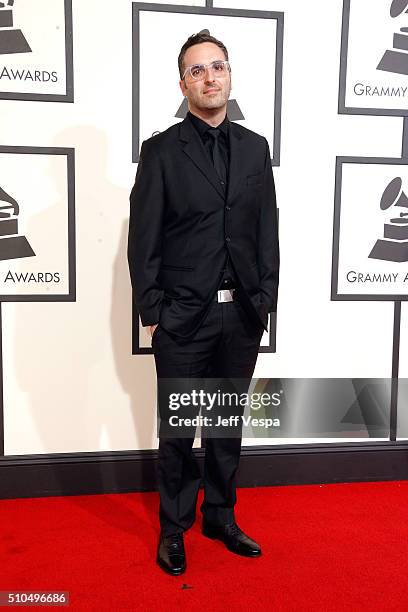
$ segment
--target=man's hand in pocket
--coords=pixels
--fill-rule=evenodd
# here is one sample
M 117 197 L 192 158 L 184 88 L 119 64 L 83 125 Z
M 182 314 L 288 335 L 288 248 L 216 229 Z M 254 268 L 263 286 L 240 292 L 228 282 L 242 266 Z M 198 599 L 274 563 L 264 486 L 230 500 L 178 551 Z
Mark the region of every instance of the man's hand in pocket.
M 158 324 L 154 324 L 149 326 L 150 332 L 151 337 L 153 337 L 153 334 Z

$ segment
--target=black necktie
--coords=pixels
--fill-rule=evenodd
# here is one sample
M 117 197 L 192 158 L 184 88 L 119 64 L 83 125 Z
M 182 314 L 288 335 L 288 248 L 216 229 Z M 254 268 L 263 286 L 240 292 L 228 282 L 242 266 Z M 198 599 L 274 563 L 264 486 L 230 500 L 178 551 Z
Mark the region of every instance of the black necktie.
M 221 153 L 218 139 L 221 132 L 219 128 L 209 128 L 208 132 L 211 137 L 212 151 L 212 155 L 214 167 L 218 175 L 225 190 L 227 171 L 226 162 Z M 229 255 L 227 250 L 226 254 L 226 258 L 223 270 L 223 277 L 221 283 L 221 288 L 229 288 L 234 282 L 234 273 L 230 263 Z
M 212 155 L 214 167 L 221 181 L 225 184 L 226 180 L 226 169 L 224 161 L 221 153 L 218 139 L 220 135 L 220 130 L 217 128 L 209 128 L 208 132 L 212 139 Z

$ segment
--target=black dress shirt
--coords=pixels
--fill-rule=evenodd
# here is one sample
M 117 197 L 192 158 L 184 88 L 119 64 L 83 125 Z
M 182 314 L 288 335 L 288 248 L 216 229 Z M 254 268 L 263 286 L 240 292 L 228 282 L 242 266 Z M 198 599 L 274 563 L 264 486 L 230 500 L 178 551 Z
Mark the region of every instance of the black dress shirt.
M 226 114 L 223 121 L 216 127 L 220 130 L 220 134 L 218 140 L 221 157 L 225 165 L 226 184 L 224 185 L 224 192 L 226 198 L 228 183 L 229 157 L 230 156 L 229 135 L 229 120 Z M 212 164 L 213 162 L 212 149 L 214 141 L 208 130 L 213 127 L 195 115 L 188 111 L 187 115 L 197 131 L 202 141 Z M 222 279 L 220 287 L 226 287 L 234 285 L 235 276 L 229 255 L 226 248 L 226 257 Z

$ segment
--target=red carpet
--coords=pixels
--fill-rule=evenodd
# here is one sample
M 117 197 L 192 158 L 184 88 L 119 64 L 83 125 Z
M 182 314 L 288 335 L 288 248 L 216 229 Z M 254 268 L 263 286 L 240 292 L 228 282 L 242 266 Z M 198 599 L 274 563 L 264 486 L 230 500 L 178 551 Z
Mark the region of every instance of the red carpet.
M 21 609 L 120 610 L 173 611 L 224 610 L 325 611 L 408 610 L 408 482 L 380 483 L 238 489 L 237 519 L 240 526 L 262 545 L 264 555 L 257 559 L 240 558 L 227 551 L 221 543 L 204 538 L 199 531 L 200 511 L 195 526 L 185 535 L 188 569 L 181 577 L 167 576 L 154 564 L 158 531 L 156 515 L 158 494 L 132 494 L 44 498 L 0 501 L 0 590 L 70 590 L 71 602 L 69 608 L 26 608 Z

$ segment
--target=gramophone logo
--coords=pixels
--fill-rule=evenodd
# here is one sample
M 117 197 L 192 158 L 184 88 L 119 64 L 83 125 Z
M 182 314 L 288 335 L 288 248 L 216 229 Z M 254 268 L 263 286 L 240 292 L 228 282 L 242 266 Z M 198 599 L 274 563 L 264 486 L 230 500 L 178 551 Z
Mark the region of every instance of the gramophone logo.
M 16 0 L 8 0 L 7 2 L 3 1 L 0 1 L 0 54 L 7 54 L 28 53 L 32 51 L 24 35 L 20 29 L 14 29 L 13 16 L 13 8 Z
M 392 218 L 384 224 L 384 233 L 383 238 L 378 239 L 369 255 L 369 258 L 395 262 L 408 262 L 408 199 L 402 188 L 402 179 L 396 176 L 387 186 L 383 193 L 380 203 L 381 210 L 386 210 L 392 207 L 402 208 L 406 212 L 400 212 L 398 216 Z
M 377 67 L 377 70 L 404 75 L 408 75 L 408 27 L 401 27 L 399 32 L 394 33 L 393 40 L 393 50 L 386 50 L 380 62 Z M 393 0 L 390 7 L 390 16 L 393 18 L 398 18 L 404 13 L 408 13 L 408 0 Z
M 19 206 L 16 200 L 13 198 L 0 187 L 0 260 L 10 260 L 20 258 L 35 256 L 35 253 L 28 242 L 25 236 L 18 236 L 18 226 Z

